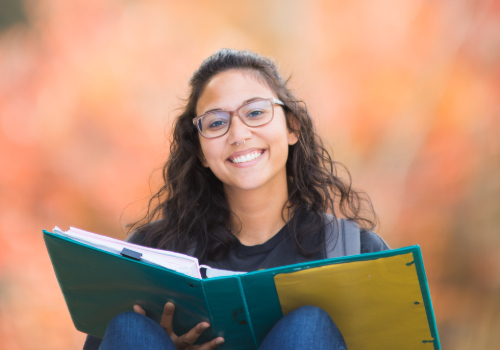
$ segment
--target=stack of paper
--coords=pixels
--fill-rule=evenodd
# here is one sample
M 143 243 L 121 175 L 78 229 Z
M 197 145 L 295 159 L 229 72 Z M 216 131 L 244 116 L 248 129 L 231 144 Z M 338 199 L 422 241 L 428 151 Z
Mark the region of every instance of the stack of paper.
M 142 254 L 140 260 L 144 262 L 161 266 L 184 274 L 196 278 L 202 278 L 200 272 L 198 259 L 190 256 L 169 251 L 150 248 L 93 233 L 72 227 L 67 231 L 63 231 L 56 226 L 53 231 L 54 234 L 60 235 L 93 247 L 116 254 L 121 254 L 124 248 Z

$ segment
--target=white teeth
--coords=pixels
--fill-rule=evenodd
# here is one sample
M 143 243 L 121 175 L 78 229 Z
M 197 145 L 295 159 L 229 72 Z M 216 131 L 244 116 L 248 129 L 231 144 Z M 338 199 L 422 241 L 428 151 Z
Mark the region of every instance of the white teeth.
M 236 157 L 231 160 L 234 163 L 239 163 L 248 162 L 253 160 L 261 156 L 263 152 L 264 151 L 256 151 L 242 156 Z

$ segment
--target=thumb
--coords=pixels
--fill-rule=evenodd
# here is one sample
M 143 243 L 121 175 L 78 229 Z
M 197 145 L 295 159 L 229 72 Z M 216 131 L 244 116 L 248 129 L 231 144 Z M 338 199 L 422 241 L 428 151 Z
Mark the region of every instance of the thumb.
M 138 305 L 134 305 L 133 308 L 134 311 L 142 315 L 146 316 L 146 313 L 144 309 Z

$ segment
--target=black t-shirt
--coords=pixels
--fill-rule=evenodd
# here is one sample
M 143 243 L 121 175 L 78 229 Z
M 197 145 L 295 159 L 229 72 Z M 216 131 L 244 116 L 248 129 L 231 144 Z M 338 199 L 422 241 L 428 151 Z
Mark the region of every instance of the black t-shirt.
M 302 246 L 312 254 L 307 257 L 301 254 L 294 243 L 287 226 L 284 226 L 278 233 L 263 244 L 251 246 L 246 246 L 238 242 L 234 248 L 222 259 L 218 261 L 201 261 L 201 263 L 214 268 L 227 270 L 247 272 L 310 261 L 319 260 L 327 258 L 324 246 L 324 232 L 319 232 L 306 236 L 302 242 Z M 389 247 L 382 238 L 373 232 L 362 230 L 360 234 L 361 253 L 367 253 L 388 250 Z
M 306 236 L 301 243 L 304 249 L 312 253 L 307 258 L 299 252 L 295 244 L 286 224 L 279 232 L 263 244 L 251 246 L 245 246 L 238 241 L 235 247 L 222 259 L 217 261 L 203 260 L 199 263 L 215 268 L 227 270 L 248 272 L 263 269 L 309 261 L 324 259 L 326 258 L 326 250 L 324 246 L 324 232 L 320 231 Z M 360 236 L 361 254 L 365 253 L 376 252 L 390 249 L 383 239 L 374 232 L 362 230 Z M 88 336 L 82 350 L 98 350 L 101 340 L 92 336 Z M 145 235 L 134 235 L 129 241 L 133 243 L 144 245 Z M 313 219 L 311 217 L 304 217 L 303 220 Z

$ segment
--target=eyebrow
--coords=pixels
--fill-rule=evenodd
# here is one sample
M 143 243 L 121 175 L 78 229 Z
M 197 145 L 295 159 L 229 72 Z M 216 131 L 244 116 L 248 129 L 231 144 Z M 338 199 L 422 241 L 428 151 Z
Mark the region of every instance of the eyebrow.
M 248 103 L 255 101 L 253 100 L 267 99 L 263 97 L 254 97 L 244 101 L 238 108 L 239 108 L 244 105 Z M 202 115 L 212 112 L 218 111 L 222 111 L 224 110 L 220 108 L 216 108 L 214 109 L 208 110 L 201 114 Z

